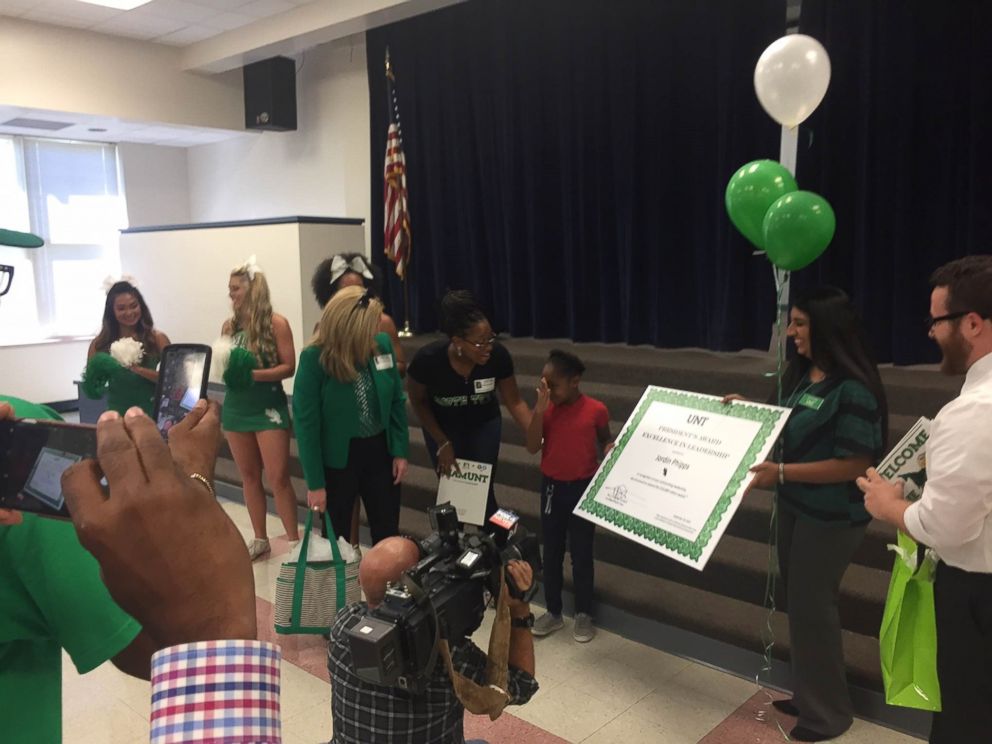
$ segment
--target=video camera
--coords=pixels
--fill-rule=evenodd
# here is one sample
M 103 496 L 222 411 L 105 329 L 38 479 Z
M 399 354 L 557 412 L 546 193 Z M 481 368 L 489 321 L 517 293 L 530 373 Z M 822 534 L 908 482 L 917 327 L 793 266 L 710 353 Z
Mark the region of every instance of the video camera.
M 423 691 L 433 672 L 438 656 L 438 640 L 443 639 L 456 642 L 470 635 L 480 626 L 490 597 L 499 598 L 501 573 L 505 573 L 510 596 L 529 602 L 536 591 L 536 579 L 525 593 L 519 590 L 506 568 L 511 560 L 523 560 L 530 564 L 536 578 L 541 566 L 538 540 L 519 525 L 517 515 L 501 509 L 490 519 L 491 534 L 483 532 L 467 534 L 460 531 L 456 511 L 449 503 L 428 509 L 433 533 L 418 543 L 421 560 L 404 574 L 400 586 L 388 585 L 382 604 L 346 628 L 356 674 L 364 681 L 381 686 L 395 686 L 415 694 Z

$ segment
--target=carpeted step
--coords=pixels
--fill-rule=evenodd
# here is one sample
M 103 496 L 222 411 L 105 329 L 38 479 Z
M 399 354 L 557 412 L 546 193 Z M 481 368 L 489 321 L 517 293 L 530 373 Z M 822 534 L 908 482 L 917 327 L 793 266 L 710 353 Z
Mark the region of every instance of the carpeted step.
M 617 385 L 639 387 L 652 384 L 718 395 L 736 392 L 757 400 L 764 400 L 771 392 L 771 383 L 767 375 L 776 371 L 775 359 L 769 354 L 753 351 L 733 353 L 688 349 L 660 349 L 652 347 L 617 344 L 578 343 L 560 339 L 504 338 L 503 342 L 512 355 L 518 376 L 538 378 L 549 350 L 558 348 L 578 354 L 586 365 L 585 379 L 589 381 L 609 380 Z M 932 365 L 907 368 L 883 366 L 880 370 L 888 397 L 890 410 L 900 414 L 931 417 L 960 391 L 961 380 L 943 375 Z M 411 360 L 417 348 L 440 337 L 436 334 L 425 334 L 402 342 Z

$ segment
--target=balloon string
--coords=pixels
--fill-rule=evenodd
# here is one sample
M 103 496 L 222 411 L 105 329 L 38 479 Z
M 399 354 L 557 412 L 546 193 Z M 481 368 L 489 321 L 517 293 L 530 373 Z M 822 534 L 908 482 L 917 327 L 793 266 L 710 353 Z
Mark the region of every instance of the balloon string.
M 775 643 L 775 636 L 772 623 L 776 610 L 775 591 L 778 569 L 776 557 L 777 542 L 778 499 L 776 493 L 773 497 L 769 523 L 768 563 L 767 567 L 764 605 L 767 610 L 765 622 L 760 634 L 763 650 L 762 664 L 755 676 L 755 683 L 765 695 L 766 699 L 755 712 L 755 720 L 766 723 L 773 721 L 784 741 L 791 741 L 777 716 L 770 715 L 774 699 L 766 686 L 762 685 L 762 679 L 769 677 L 773 666 L 772 653 Z M 785 294 L 789 285 L 789 272 L 773 267 L 776 290 L 776 397 L 778 405 L 782 406 L 786 339 L 783 326 L 787 310 L 787 300 Z M 781 437 L 775 448 L 775 456 L 780 462 L 782 455 L 782 444 Z

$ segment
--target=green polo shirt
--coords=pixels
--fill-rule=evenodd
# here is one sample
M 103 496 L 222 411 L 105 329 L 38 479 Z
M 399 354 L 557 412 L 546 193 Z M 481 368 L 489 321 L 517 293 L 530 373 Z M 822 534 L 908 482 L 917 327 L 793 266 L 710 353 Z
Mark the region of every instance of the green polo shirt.
M 140 632 L 140 625 L 114 603 L 100 578 L 98 562 L 80 545 L 72 524 L 25 513 L 23 524 L 0 528 L 0 732 L 0 739 L 6 744 L 57 744 L 62 741 L 61 683 L 61 649 L 66 649 L 80 673 L 88 672 L 113 657 L 128 646 Z M 60 417 L 52 409 L 2 395 L 0 402 L 10 402 L 19 418 L 56 419 Z
M 876 462 L 883 456 L 883 442 L 880 408 L 875 397 L 861 382 L 851 379 L 827 378 L 813 385 L 806 376 L 785 403 L 794 408 L 783 433 L 783 463 L 808 463 L 831 459 L 865 456 Z M 780 507 L 800 516 L 826 522 L 864 524 L 872 519 L 864 507 L 862 494 L 853 481 L 840 483 L 816 484 L 788 482 L 778 487 Z

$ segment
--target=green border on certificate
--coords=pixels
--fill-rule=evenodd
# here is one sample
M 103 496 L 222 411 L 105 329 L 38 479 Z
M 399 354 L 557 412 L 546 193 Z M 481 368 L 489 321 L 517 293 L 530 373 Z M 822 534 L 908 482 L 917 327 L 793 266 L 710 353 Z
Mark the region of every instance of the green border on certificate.
M 716 398 L 663 388 L 650 387 L 645 393 L 615 446 L 598 472 L 578 507 L 577 513 L 587 513 L 620 529 L 695 561 L 699 560 L 753 465 L 768 443 L 783 416 L 788 414 L 789 410 L 738 402 L 726 405 Z M 644 522 L 597 501 L 598 494 L 630 439 L 638 429 L 647 410 L 656 402 L 671 404 L 686 408 L 758 422 L 761 427 L 694 541 Z

